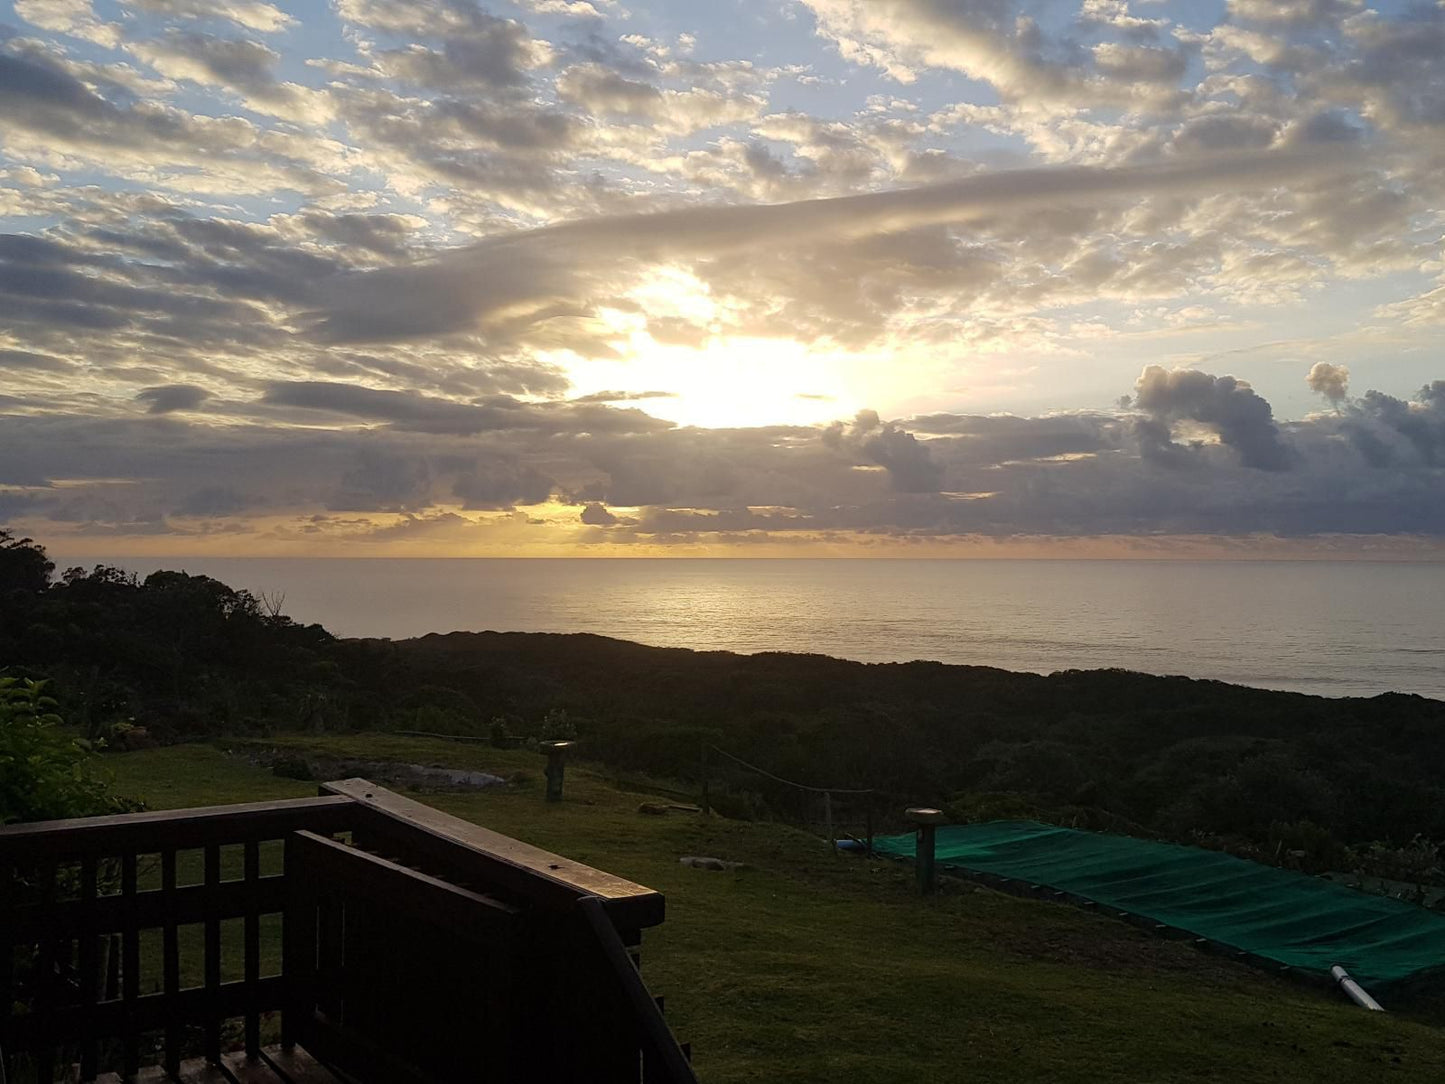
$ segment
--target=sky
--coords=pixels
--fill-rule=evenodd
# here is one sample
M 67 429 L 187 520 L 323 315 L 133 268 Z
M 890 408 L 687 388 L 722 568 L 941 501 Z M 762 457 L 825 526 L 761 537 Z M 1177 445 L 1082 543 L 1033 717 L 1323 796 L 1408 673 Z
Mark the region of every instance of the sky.
M 64 556 L 189 555 L 405 556 L 694 555 L 1445 557 L 1445 0 L 430 0 L 0 0 L 0 520 Z

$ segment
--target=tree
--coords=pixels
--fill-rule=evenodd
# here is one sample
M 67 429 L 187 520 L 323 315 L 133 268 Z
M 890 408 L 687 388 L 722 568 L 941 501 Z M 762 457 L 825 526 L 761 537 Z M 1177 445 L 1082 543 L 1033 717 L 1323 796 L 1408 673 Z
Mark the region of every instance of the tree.
M 48 559 L 44 547 L 27 537 L 17 538 L 12 530 L 0 527 L 0 597 L 8 596 L 13 592 L 22 592 L 28 594 L 40 594 L 48 588 L 55 565 Z

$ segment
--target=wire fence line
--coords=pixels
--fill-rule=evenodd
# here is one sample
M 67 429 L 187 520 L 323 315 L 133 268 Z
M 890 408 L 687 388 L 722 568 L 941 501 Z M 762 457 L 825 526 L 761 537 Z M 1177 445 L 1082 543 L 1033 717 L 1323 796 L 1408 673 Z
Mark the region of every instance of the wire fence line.
M 783 778 L 748 762 L 710 743 L 706 748 L 721 755 L 729 760 L 762 776 L 801 791 L 823 794 L 844 795 L 874 795 L 878 793 L 874 788 L 857 789 L 853 788 L 823 787 L 812 786 Z
M 807 807 L 800 808 L 798 816 L 790 818 L 810 829 L 822 829 L 822 836 L 832 848 L 842 839 L 852 840 L 872 854 L 876 822 L 886 803 L 898 803 L 900 808 L 911 801 L 907 796 L 878 788 L 832 787 L 807 784 L 781 776 L 711 743 L 703 743 L 700 794 L 669 787 L 658 781 L 625 777 L 620 768 L 614 776 L 616 782 L 677 798 L 696 798 L 704 811 L 711 812 L 713 803 L 712 784 L 716 782 L 731 785 L 734 781 L 718 776 L 707 754 L 715 754 L 736 767 L 779 786 L 819 800 L 813 817 Z M 488 737 L 409 730 L 392 731 L 401 735 L 479 744 L 495 743 Z M 772 813 L 786 812 L 769 802 Z M 860 829 L 856 835 L 848 828 Z
M 704 810 L 710 811 L 713 803 L 712 786 L 714 782 L 732 783 L 718 776 L 708 754 L 716 754 L 729 764 L 795 793 L 802 799 L 796 819 L 815 834 L 821 834 L 830 849 L 836 851 L 843 840 L 850 840 L 872 855 L 876 824 L 887 803 L 897 801 L 905 806 L 909 800 L 892 792 L 875 788 L 817 786 L 786 778 L 750 762 L 709 742 L 703 746 L 701 803 Z M 773 797 L 775 804 L 782 798 L 776 793 Z

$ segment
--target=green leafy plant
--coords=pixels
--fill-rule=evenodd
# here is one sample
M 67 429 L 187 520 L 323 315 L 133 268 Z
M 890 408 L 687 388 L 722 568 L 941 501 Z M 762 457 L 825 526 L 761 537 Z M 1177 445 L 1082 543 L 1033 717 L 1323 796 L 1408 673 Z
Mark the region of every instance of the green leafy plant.
M 544 741 L 575 740 L 578 735 L 576 726 L 569 716 L 567 710 L 560 708 L 553 708 L 546 713 L 541 724 L 540 739 Z
M 90 749 L 89 743 L 66 734 L 56 713 L 56 701 L 45 692 L 47 682 L 0 675 L 0 823 L 81 816 L 125 808 L 125 804 L 112 797 L 103 783 L 89 774 Z

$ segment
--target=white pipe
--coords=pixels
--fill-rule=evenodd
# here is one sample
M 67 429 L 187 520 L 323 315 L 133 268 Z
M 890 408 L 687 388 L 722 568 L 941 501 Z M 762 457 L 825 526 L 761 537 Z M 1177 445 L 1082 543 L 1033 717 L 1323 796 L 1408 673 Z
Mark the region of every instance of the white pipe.
M 1382 1007 L 1374 1000 L 1372 996 L 1356 983 L 1342 966 L 1336 965 L 1331 968 L 1331 975 L 1340 987 L 1350 999 L 1358 1005 L 1370 1011 L 1384 1011 Z

